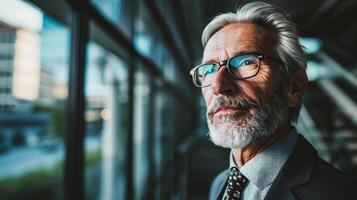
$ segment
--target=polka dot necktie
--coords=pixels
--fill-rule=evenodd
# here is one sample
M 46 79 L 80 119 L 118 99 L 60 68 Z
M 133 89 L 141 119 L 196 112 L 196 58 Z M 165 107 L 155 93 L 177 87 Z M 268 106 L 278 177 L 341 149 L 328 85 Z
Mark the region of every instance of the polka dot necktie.
M 248 181 L 248 179 L 235 167 L 231 167 L 227 185 L 225 192 L 225 193 L 222 200 L 241 200 L 241 194 L 244 187 Z

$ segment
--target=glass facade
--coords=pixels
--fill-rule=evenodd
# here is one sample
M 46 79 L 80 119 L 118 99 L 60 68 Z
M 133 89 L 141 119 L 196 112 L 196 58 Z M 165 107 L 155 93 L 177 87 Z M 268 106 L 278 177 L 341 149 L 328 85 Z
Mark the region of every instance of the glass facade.
M 104 17 L 105 17 L 112 23 L 118 25 L 120 25 L 122 20 L 122 0 L 91 0 L 92 5 L 96 7 Z
M 85 163 L 86 169 L 85 173 L 86 195 L 86 199 L 121 199 L 125 198 L 125 175 L 124 171 L 126 154 L 125 153 L 127 147 L 126 142 L 126 138 L 128 125 L 127 114 L 128 94 L 127 96 L 128 86 L 128 74 L 127 65 L 119 58 L 112 53 L 95 43 L 90 42 L 88 46 L 87 66 L 85 78 L 85 85 L 86 107 L 85 109 L 86 135 L 84 143 L 85 149 Z
M 162 68 L 161 62 L 163 58 L 164 54 L 163 49 L 164 48 L 161 40 L 160 32 L 157 26 L 154 22 L 146 6 L 145 5 L 144 1 L 139 1 L 137 7 L 138 12 L 136 13 L 133 26 L 134 30 L 134 34 L 133 40 L 135 49 L 143 56 L 149 59 L 159 67 Z
M 152 158 L 152 149 L 151 149 L 153 140 L 152 133 L 153 118 L 151 108 L 152 110 L 152 98 L 154 90 L 153 90 L 151 82 L 152 82 L 151 78 L 145 70 L 141 69 L 135 75 L 135 80 L 134 93 L 135 97 L 134 106 L 134 146 L 136 146 L 134 154 L 134 173 L 135 195 L 136 193 L 135 199 L 147 199 L 149 194 L 147 185 L 153 184 L 150 182 L 152 174 L 153 167 Z
M 64 139 L 67 124 L 66 120 L 68 95 L 69 74 L 70 28 L 49 16 L 42 10 L 27 2 L 19 1 L 8 1 L 2 4 L 0 12 L 0 123 L 0 199 L 64 199 L 63 179 L 65 158 L 64 154 L 65 150 Z M 11 14 L 9 10 L 17 10 L 25 15 Z
M 184 79 L 184 71 L 179 69 L 184 61 L 175 56 L 172 45 L 164 37 L 165 28 L 155 22 L 155 11 L 142 1 L 106 0 L 96 0 L 84 1 L 85 6 L 76 7 L 77 1 L 52 0 L 48 2 L 8 0 L 0 8 L 0 199 L 100 199 L 104 200 L 125 199 L 168 199 L 178 195 L 175 187 L 181 179 L 175 180 L 175 169 L 178 164 L 174 159 L 180 140 L 175 142 L 176 134 L 188 134 L 193 131 L 194 127 L 179 129 L 185 119 L 194 121 L 195 115 L 185 116 L 188 96 L 194 92 L 193 86 Z M 23 15 L 15 15 L 10 10 L 22 11 Z M 191 101 L 192 106 L 196 105 L 196 101 Z

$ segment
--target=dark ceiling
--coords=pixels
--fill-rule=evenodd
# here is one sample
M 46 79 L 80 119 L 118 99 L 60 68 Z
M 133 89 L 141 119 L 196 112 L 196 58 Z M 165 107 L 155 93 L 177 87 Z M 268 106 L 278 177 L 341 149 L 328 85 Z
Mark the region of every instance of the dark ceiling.
M 292 19 L 297 25 L 300 35 L 304 37 L 311 37 L 320 38 L 323 43 L 323 48 L 338 60 L 343 60 L 344 62 L 355 63 L 355 58 L 357 58 L 357 1 L 353 0 L 271 0 L 265 1 L 279 6 L 287 11 Z M 205 26 L 212 18 L 220 13 L 230 12 L 234 12 L 238 6 L 251 1 L 243 0 L 193 0 L 182 0 L 182 7 L 186 10 L 183 12 L 186 22 L 186 27 L 189 31 L 190 35 L 190 42 L 194 51 L 196 60 L 202 55 L 202 48 L 200 42 L 200 36 L 202 31 Z

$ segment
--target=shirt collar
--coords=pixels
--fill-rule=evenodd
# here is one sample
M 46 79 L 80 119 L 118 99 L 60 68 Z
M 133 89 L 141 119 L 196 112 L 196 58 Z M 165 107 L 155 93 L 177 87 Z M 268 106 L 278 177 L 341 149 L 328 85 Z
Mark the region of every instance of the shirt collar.
M 291 153 L 291 152 L 295 145 L 297 140 L 297 134 L 295 128 L 291 132 L 284 137 L 268 147 L 239 168 L 240 172 L 251 182 L 255 185 L 261 190 L 270 185 L 271 185 Z M 232 151 L 231 150 L 230 159 L 230 168 L 234 166 L 237 167 L 236 163 L 235 163 Z

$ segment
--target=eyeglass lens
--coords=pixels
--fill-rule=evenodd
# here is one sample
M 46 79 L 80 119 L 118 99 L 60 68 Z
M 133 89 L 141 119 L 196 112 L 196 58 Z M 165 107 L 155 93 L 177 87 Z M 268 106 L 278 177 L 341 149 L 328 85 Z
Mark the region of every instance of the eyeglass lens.
M 228 70 L 232 77 L 238 79 L 242 79 L 250 77 L 255 75 L 259 69 L 259 59 L 257 55 L 253 54 L 248 54 L 246 55 L 240 55 L 232 58 L 227 62 L 227 66 Z M 200 66 L 196 69 L 195 76 L 196 84 L 200 86 L 207 86 L 211 84 L 214 78 L 217 71 L 218 71 L 220 67 L 218 63 L 207 63 L 209 64 L 204 64 Z

